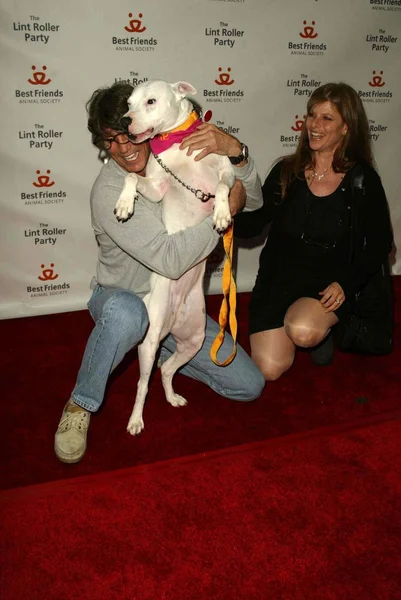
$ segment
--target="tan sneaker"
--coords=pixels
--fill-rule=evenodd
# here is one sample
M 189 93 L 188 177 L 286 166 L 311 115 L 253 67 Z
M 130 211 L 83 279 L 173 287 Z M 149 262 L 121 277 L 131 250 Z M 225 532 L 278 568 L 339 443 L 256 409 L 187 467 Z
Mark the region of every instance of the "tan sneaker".
M 54 445 L 55 453 L 59 460 L 65 463 L 75 463 L 80 461 L 85 453 L 87 442 L 87 432 L 89 425 L 91 413 L 87 411 L 75 403 L 70 399 L 63 411 L 55 436 L 55 441 Z

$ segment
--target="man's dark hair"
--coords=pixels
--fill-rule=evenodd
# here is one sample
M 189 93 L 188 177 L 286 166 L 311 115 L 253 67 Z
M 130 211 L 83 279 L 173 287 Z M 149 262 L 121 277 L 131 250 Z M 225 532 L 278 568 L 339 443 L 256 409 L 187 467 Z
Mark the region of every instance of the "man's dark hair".
M 115 83 L 109 87 L 97 89 L 92 95 L 86 106 L 88 117 L 88 128 L 92 135 L 92 143 L 101 150 L 105 148 L 103 142 L 105 129 L 112 129 L 118 132 L 126 131 L 129 121 L 123 119 L 123 115 L 127 112 L 128 108 L 127 101 L 133 90 L 133 86 L 126 83 Z

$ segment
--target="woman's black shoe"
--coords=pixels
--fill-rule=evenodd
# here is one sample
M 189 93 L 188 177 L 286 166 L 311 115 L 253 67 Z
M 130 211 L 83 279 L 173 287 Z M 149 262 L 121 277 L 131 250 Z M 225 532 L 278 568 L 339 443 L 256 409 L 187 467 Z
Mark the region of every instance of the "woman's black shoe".
M 334 344 L 331 332 L 322 342 L 311 350 L 311 355 L 313 363 L 319 366 L 323 366 L 328 365 L 333 361 L 334 355 Z

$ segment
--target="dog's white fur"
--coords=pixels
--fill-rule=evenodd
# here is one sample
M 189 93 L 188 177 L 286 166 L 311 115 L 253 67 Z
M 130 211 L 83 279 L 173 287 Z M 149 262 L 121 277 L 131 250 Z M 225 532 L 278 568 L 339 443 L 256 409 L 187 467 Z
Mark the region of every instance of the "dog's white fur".
M 138 348 L 140 369 L 140 377 L 134 406 L 127 429 L 133 435 L 140 433 L 144 427 L 143 408 L 148 389 L 148 383 L 157 350 L 161 340 L 171 332 L 176 342 L 176 351 L 161 367 L 163 385 L 168 402 L 174 406 L 184 406 L 187 400 L 173 391 L 172 377 L 178 369 L 192 359 L 201 347 L 204 340 L 206 319 L 203 283 L 206 259 L 192 268 L 177 280 L 170 280 L 155 273 L 151 274 L 150 284 L 151 290 L 144 298 L 148 313 L 150 324 L 145 338 Z M 203 203 L 165 172 L 151 154 L 146 169 L 146 177 L 141 177 L 133 173 L 126 175 L 124 188 L 116 205 L 116 216 L 120 219 L 127 219 L 134 212 L 134 201 L 137 191 L 150 201 L 158 202 L 162 200 L 163 220 L 169 235 L 199 223 L 213 211 L 215 227 L 221 231 L 226 229 L 231 221 L 228 196 L 234 181 L 234 172 L 228 157 L 211 154 L 197 162 L 184 151 L 180 150 L 178 144 L 174 144 L 160 155 L 163 161 L 173 173 L 188 185 L 208 193 L 215 194 L 215 198 Z M 185 122 L 194 108 L 186 96 L 196 94 L 195 88 L 187 82 L 169 83 L 159 80 L 146 82 L 137 86 L 128 100 L 129 110 L 127 114 L 132 120 L 129 131 L 136 136 L 135 142 L 140 143 L 158 134 L 172 130 Z

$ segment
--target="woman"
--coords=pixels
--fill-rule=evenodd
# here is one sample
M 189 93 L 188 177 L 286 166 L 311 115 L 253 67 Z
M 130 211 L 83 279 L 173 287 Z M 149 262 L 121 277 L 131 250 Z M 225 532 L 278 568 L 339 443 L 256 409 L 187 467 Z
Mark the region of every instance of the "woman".
M 331 360 L 334 349 L 330 329 L 349 314 L 350 306 L 347 300 L 365 285 L 386 259 L 391 248 L 392 234 L 386 197 L 379 177 L 372 165 L 368 121 L 361 101 L 356 91 L 345 83 L 328 83 L 315 90 L 307 103 L 307 116 L 295 153 L 278 161 L 270 172 L 263 186 L 264 206 L 256 212 L 239 214 L 235 219 L 235 234 L 243 238 L 259 235 L 267 223 L 271 223 L 268 239 L 260 255 L 260 265 L 250 305 L 250 340 L 252 357 L 263 373 L 266 380 L 276 380 L 293 364 L 296 346 L 315 349 L 312 353 L 316 364 L 327 364 Z M 351 218 L 352 188 L 356 164 L 362 169 L 364 190 L 363 205 L 363 218 L 356 223 Z M 352 226 L 361 231 L 365 247 L 350 260 L 350 250 Z

